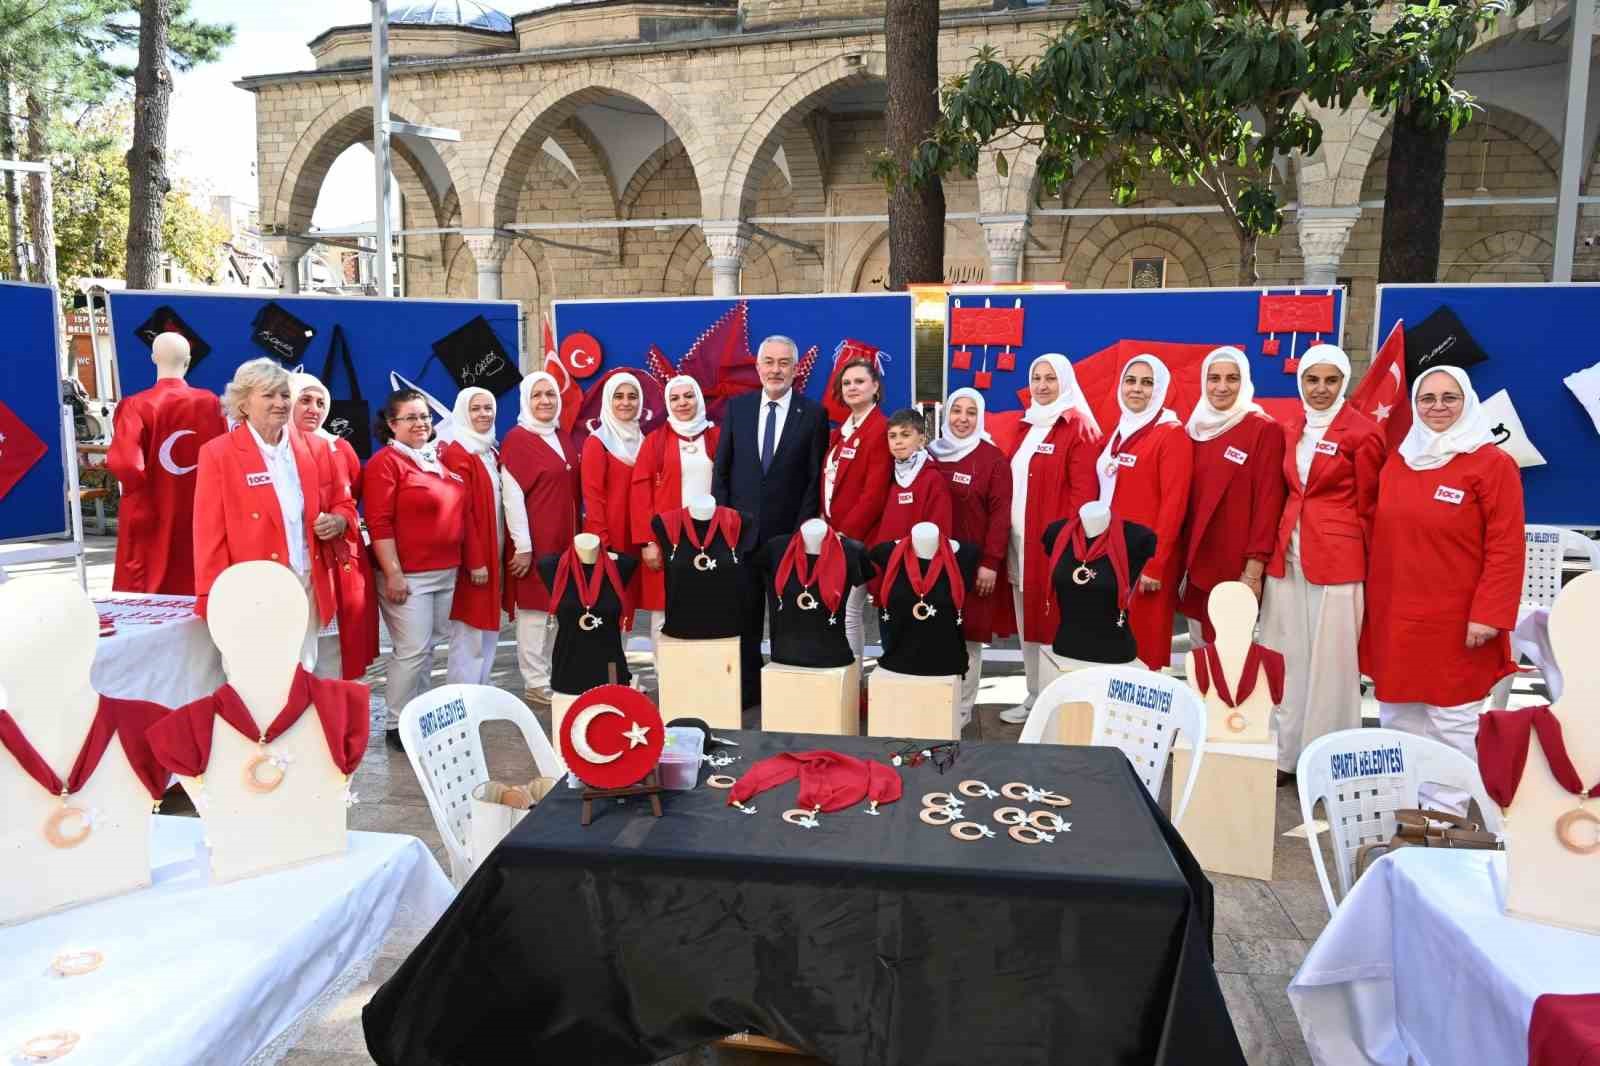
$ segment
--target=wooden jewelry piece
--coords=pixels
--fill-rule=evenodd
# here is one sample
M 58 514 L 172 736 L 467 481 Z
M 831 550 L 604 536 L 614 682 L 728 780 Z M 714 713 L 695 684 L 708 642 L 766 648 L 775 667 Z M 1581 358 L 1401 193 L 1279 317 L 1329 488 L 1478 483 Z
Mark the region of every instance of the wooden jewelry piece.
M 1052 807 L 1068 807 L 1072 805 L 1072 800 L 1067 796 L 1051 792 L 1045 791 L 1037 797 L 1036 801 Z
M 996 835 L 993 830 L 977 822 L 963 821 L 950 826 L 951 835 L 962 841 L 973 841 Z
M 1003 807 L 993 811 L 993 817 L 995 821 L 1003 825 L 1010 826 L 1024 825 L 1028 818 L 1027 813 L 1016 807 Z
M 35 1062 L 53 1062 L 71 1052 L 81 1039 L 76 1032 L 60 1030 L 29 1039 L 22 1044 L 19 1050 L 23 1058 Z
M 1054 811 L 1043 810 L 1031 812 L 1026 819 L 1028 825 L 1042 832 L 1049 833 L 1059 833 L 1069 830 L 1069 823 L 1065 823 Z
M 286 776 L 284 761 L 272 754 L 264 747 L 264 743 L 258 743 L 258 752 L 245 763 L 243 774 L 244 785 L 249 791 L 259 794 L 271 793 L 281 786 Z M 270 771 L 264 779 L 261 774 L 262 767 L 267 767 Z
M 811 810 L 795 808 L 784 811 L 782 817 L 785 822 L 807 829 L 816 828 L 820 823 L 816 816 L 820 808 Z
M 999 795 L 983 782 L 973 779 L 961 781 L 956 790 L 964 796 L 974 798 L 993 798 Z
M 51 962 L 51 971 L 62 977 L 78 976 L 96 971 L 104 964 L 104 957 L 101 952 L 92 950 L 66 953 L 56 956 Z
M 1600 817 L 1581 806 L 1562 814 L 1556 823 L 1555 830 L 1557 837 L 1564 848 L 1573 853 L 1586 855 L 1600 851 Z M 1588 843 L 1580 843 L 1576 830 L 1579 824 L 1584 822 L 1591 823 L 1595 828 Z
M 958 809 L 964 806 L 963 802 L 951 793 L 943 792 L 926 793 L 922 798 L 922 805 L 926 808 L 938 808 L 943 809 L 954 808 Z
M 957 820 L 957 813 L 954 809 L 947 807 L 927 807 L 922 810 L 919 816 L 921 821 L 928 825 L 937 826 L 949 825 Z
M 1021 843 L 1032 845 L 1052 841 L 1053 837 L 1029 825 L 1017 825 L 1011 827 L 1008 832 L 1011 838 Z
M 1001 794 L 1007 798 L 1020 801 L 1028 799 L 1030 793 L 1038 792 L 1032 786 L 1019 782 L 1011 782 L 1004 785 L 1000 790 Z
M 92 818 L 89 812 L 82 808 L 70 805 L 63 796 L 62 804 L 52 812 L 45 822 L 43 833 L 46 840 L 52 847 L 60 849 L 70 849 L 81 845 L 89 836 L 92 830 Z M 75 833 L 68 833 L 65 828 L 68 823 L 76 820 L 81 828 Z
M 730 789 L 736 784 L 736 779 L 729 775 L 714 774 L 707 777 L 705 783 L 710 787 L 723 790 Z

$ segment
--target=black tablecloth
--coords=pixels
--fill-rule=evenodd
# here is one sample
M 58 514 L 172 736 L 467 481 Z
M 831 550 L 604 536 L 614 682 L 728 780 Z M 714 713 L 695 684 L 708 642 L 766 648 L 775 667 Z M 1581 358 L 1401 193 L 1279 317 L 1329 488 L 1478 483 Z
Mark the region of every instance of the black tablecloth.
M 942 1064 L 1244 1063 L 1211 962 L 1212 890 L 1190 854 L 1116 749 L 1006 744 L 962 744 L 958 763 L 942 776 L 929 764 L 902 770 L 906 795 L 874 818 L 860 807 L 822 816 L 819 828 L 801 829 L 780 820 L 799 787 L 794 781 L 755 798 L 755 816 L 726 806 L 727 793 L 705 787 L 667 795 L 665 818 L 652 819 L 643 800 L 603 801 L 590 828 L 580 827 L 578 792 L 558 787 L 483 863 L 447 913 L 363 1012 L 368 1048 L 380 1066 L 471 1066 L 492 1063 L 649 1064 L 739 1030 L 765 1034 L 839 1065 L 932 1066 Z M 1050 844 L 1016 844 L 988 816 L 1011 800 L 967 799 L 967 813 L 1001 831 L 996 839 L 965 843 L 918 820 L 922 796 L 969 779 L 1024 782 L 1071 795 L 1070 829 Z M 880 757 L 886 750 L 879 739 L 740 732 L 735 776 L 766 754 L 817 748 Z

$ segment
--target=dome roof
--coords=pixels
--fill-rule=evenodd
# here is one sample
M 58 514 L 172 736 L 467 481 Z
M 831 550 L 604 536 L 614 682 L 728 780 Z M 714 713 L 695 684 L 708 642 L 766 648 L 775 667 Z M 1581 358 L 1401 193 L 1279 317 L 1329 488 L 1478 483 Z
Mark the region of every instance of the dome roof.
M 390 12 L 389 20 L 392 25 L 415 25 L 452 26 L 495 31 L 508 32 L 512 30 L 512 22 L 508 16 L 475 0 L 409 0 Z

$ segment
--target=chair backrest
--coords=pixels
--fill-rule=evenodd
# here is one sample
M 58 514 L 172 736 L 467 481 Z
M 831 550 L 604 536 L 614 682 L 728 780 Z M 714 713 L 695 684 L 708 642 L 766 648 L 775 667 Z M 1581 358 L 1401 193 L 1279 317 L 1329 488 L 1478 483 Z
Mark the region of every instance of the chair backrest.
M 1501 811 L 1488 796 L 1474 761 L 1442 742 L 1401 731 L 1378 728 L 1357 728 L 1324 735 L 1305 747 L 1296 766 L 1302 820 L 1317 874 L 1330 915 L 1352 887 L 1356 854 L 1363 844 L 1388 842 L 1395 833 L 1394 810 L 1418 807 L 1418 786 L 1427 783 L 1461 789 L 1471 793 L 1483 815 L 1486 830 L 1499 834 L 1503 823 Z M 1323 805 L 1340 889 L 1336 897 L 1327 872 L 1313 812 L 1319 799 Z
M 1198 776 L 1205 749 L 1206 723 L 1205 706 L 1183 680 L 1138 667 L 1106 666 L 1083 669 L 1062 676 L 1041 691 L 1018 739 L 1023 743 L 1040 743 L 1063 703 L 1088 703 L 1095 709 L 1090 745 L 1116 747 L 1123 751 L 1152 797 L 1158 800 L 1176 732 L 1182 732 L 1189 740 L 1194 753 L 1187 781 L 1173 784 L 1172 824 L 1180 825 Z
M 1569 554 L 1587 557 L 1593 569 L 1600 570 L 1600 546 L 1576 531 L 1549 525 L 1526 525 L 1525 530 L 1525 567 L 1521 603 L 1548 608 L 1553 605 L 1562 585 L 1564 559 Z
M 479 730 L 485 721 L 509 721 L 519 729 L 541 776 L 561 777 L 566 770 L 529 708 L 508 691 L 486 685 L 454 684 L 432 689 L 412 699 L 401 712 L 399 726 L 401 739 L 451 861 L 451 879 L 459 888 L 482 857 L 470 855 L 471 792 L 489 778 Z

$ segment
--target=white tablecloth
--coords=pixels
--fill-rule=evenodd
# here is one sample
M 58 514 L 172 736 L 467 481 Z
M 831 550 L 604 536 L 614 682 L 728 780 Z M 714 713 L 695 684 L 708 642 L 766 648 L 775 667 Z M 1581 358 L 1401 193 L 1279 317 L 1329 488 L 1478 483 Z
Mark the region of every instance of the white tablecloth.
M 276 1063 L 323 1010 L 363 980 L 392 926 L 431 926 L 449 905 L 454 891 L 429 850 L 414 837 L 351 831 L 346 855 L 227 884 L 211 884 L 201 845 L 203 828 L 198 818 L 153 818 L 153 887 L 0 930 L 0 1061 L 6 1062 L 24 1040 L 56 1030 L 74 1030 L 82 1039 L 64 1062 L 76 1066 L 226 1066 Z M 106 963 L 93 973 L 68 979 L 50 975 L 51 959 L 68 950 L 100 950 Z
M 1504 853 L 1412 848 L 1382 858 L 1358 882 L 1311 949 L 1288 991 L 1314 1062 L 1322 1066 L 1405 1066 L 1409 1058 L 1420 1066 L 1509 1066 L 1527 1061 L 1527 1035 L 1535 998 L 1546 993 L 1575 994 L 1600 992 L 1600 937 L 1504 916 L 1498 896 L 1504 875 Z
M 211 640 L 205 621 L 192 614 L 182 620 L 145 624 L 117 621 L 115 634 L 99 639 L 90 680 L 95 691 L 113 697 L 148 700 L 174 709 L 213 692 L 225 682 L 220 654 Z

